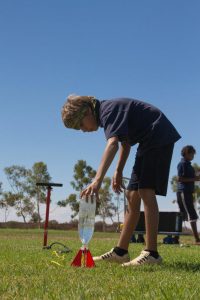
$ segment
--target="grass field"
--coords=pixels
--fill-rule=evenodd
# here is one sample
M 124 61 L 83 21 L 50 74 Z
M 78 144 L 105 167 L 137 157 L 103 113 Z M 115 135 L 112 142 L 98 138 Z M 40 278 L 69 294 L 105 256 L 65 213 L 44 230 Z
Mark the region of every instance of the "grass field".
M 163 264 L 159 266 L 145 266 L 137 268 L 123 268 L 119 265 L 102 262 L 92 269 L 82 268 L 75 268 L 70 266 L 71 261 L 80 247 L 80 243 L 77 232 L 69 231 L 49 231 L 49 243 L 56 241 L 64 243 L 72 249 L 72 253 L 64 254 L 63 259 L 55 255 L 52 250 L 42 250 L 43 232 L 38 230 L 22 230 L 0 229 L 0 299 L 21 299 L 98 299 L 157 299 L 200 299 L 200 246 L 181 247 L 178 245 L 165 245 L 161 243 L 163 237 L 159 235 L 159 251 L 164 260 Z M 119 234 L 115 233 L 95 233 L 90 245 L 90 249 L 93 255 L 97 255 L 109 250 L 116 244 Z M 140 244 L 130 244 L 129 250 L 131 257 L 137 256 L 144 246 Z M 181 243 L 192 243 L 192 237 L 182 237 Z M 62 266 L 52 263 L 52 260 L 61 264 Z

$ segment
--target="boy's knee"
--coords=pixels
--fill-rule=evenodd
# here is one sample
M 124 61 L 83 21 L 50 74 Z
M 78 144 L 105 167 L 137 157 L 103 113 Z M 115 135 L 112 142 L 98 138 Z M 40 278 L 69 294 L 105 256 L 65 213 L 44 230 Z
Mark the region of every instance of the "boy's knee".
M 140 200 L 141 198 L 138 193 L 138 191 L 130 190 L 126 190 L 125 194 L 127 198 L 128 201 Z
M 135 191 L 127 190 L 126 189 L 125 194 L 127 198 L 128 199 L 132 198 L 133 195 Z

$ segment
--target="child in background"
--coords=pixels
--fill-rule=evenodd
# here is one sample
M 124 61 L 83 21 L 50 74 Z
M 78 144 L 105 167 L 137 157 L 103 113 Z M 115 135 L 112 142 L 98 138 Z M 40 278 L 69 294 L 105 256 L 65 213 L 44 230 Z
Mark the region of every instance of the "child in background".
M 195 171 L 191 164 L 191 162 L 193 159 L 196 152 L 195 148 L 191 145 L 188 145 L 182 148 L 181 152 L 182 158 L 177 167 L 178 173 L 177 199 L 177 200 L 181 214 L 182 212 L 183 221 L 189 221 L 191 225 L 191 227 L 195 241 L 195 245 L 200 245 L 200 240 L 199 235 L 197 229 L 197 222 L 198 216 L 194 206 L 194 199 L 193 195 L 194 191 L 194 187 L 195 181 L 199 181 L 200 180 L 200 176 L 195 176 Z

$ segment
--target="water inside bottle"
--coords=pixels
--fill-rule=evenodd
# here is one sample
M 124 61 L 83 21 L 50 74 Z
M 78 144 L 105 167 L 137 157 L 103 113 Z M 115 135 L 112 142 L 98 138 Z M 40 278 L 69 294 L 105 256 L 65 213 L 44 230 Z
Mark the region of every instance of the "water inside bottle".
M 86 201 L 86 198 L 84 198 L 80 200 L 79 209 L 79 222 L 78 227 L 80 239 L 83 245 L 88 245 L 88 244 L 91 239 L 93 235 L 94 230 L 95 218 L 96 204 L 96 200 L 94 196 L 93 195 L 93 199 L 91 199 L 91 195 L 89 198 L 88 196 L 88 201 Z

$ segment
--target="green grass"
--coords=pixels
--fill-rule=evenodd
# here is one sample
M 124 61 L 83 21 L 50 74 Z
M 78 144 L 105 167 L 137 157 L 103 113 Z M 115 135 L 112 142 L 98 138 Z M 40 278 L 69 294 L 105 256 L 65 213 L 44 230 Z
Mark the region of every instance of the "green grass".
M 47 299 L 93 299 L 157 299 L 200 299 L 200 246 L 181 247 L 178 245 L 163 245 L 161 241 L 163 237 L 159 236 L 159 251 L 164 260 L 163 264 L 159 266 L 145 266 L 137 268 L 123 268 L 119 265 L 102 262 L 92 269 L 71 267 L 70 264 L 74 257 L 80 247 L 80 243 L 77 232 L 69 231 L 49 231 L 49 243 L 56 241 L 62 242 L 72 249 L 72 253 L 64 254 L 64 260 L 55 256 L 51 250 L 42 250 L 43 232 L 38 230 L 22 230 L 0 229 L 0 299 L 20 299 Z M 93 255 L 97 255 L 111 249 L 117 242 L 119 234 L 115 233 L 95 233 L 90 245 L 90 249 Z M 144 246 L 140 244 L 130 244 L 129 250 L 131 257 L 137 256 Z M 181 242 L 185 243 L 192 242 L 192 237 L 182 237 Z M 59 262 L 64 266 L 59 266 L 51 262 L 53 260 Z

